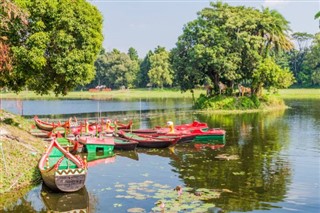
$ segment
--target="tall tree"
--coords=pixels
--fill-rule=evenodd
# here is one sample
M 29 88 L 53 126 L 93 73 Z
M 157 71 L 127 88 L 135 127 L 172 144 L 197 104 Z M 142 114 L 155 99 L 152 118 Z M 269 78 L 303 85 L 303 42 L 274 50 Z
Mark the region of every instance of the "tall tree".
M 30 89 L 40 94 L 45 94 L 52 90 L 57 94 L 65 94 L 79 85 L 83 85 L 89 82 L 93 79 L 95 73 L 94 68 L 94 63 L 102 45 L 102 17 L 97 8 L 84 0 L 16 0 L 16 3 L 22 7 L 27 9 L 30 15 L 26 36 L 21 38 L 24 42 L 19 46 L 12 47 L 12 51 L 15 59 L 13 62 L 13 69 L 6 85 L 18 92 L 26 86 Z
M 139 59 L 138 53 L 136 49 L 132 47 L 131 46 L 128 50 L 128 54 L 131 60 L 135 60 L 138 61 Z
M 310 79 L 310 75 L 308 74 L 308 70 L 304 69 L 306 68 L 304 64 L 305 58 L 307 54 L 309 51 L 309 41 L 311 41 L 314 35 L 303 32 L 296 32 L 292 34 L 292 38 L 295 40 L 298 45 L 298 49 L 294 49 L 289 52 L 289 61 L 290 67 L 296 79 L 297 84 L 301 86 L 306 83 L 308 78 Z
M 305 59 L 304 64 L 307 70 L 309 71 L 310 75 L 309 79 L 310 79 L 308 83 L 311 85 L 315 86 L 316 85 L 320 85 L 320 33 L 317 33 L 315 36 L 311 46 L 310 51 L 306 56 L 306 61 Z
M 166 85 L 170 86 L 173 82 L 173 72 L 171 68 L 171 65 L 169 61 L 169 52 L 164 49 L 166 48 L 161 47 L 157 47 L 157 48 L 152 56 L 150 56 L 150 60 L 151 68 L 148 73 L 148 77 L 149 77 L 151 83 L 156 86 L 162 88 Z
M 121 53 L 119 50 L 115 49 L 113 51 L 105 53 L 100 55 L 95 63 L 97 75 L 93 82 L 90 84 L 93 86 L 100 84 L 101 85 L 105 85 L 108 87 L 115 89 L 121 88 L 123 86 L 127 88 L 131 88 L 135 86 L 134 85 L 139 67 L 137 61 L 131 59 L 126 53 Z
M 151 69 L 151 65 L 150 58 L 153 54 L 154 53 L 150 50 L 146 55 L 143 60 L 140 64 L 140 67 L 137 78 L 137 86 L 140 87 L 146 87 L 147 85 L 150 81 L 148 74 L 149 70 Z
M 8 86 L 8 81 L 10 77 L 12 69 L 13 53 L 11 48 L 15 46 L 20 46 L 24 36 L 25 36 L 26 32 L 25 32 L 28 22 L 27 17 L 28 19 L 27 13 L 11 1 L 9 0 L 0 0 L 0 18 L 1 16 L 0 23 L 0 87 Z
M 192 89 L 196 83 L 203 83 L 203 79 L 208 76 L 214 84 L 217 91 L 219 80 L 226 81 L 231 86 L 236 81 L 242 81 L 253 82 L 253 71 L 258 68 L 263 59 L 276 54 L 282 50 L 287 50 L 293 47 L 287 35 L 288 23 L 278 12 L 264 8 L 262 12 L 256 9 L 243 7 L 234 7 L 219 2 L 217 3 L 211 3 L 209 8 L 205 8 L 198 13 L 198 18 L 186 25 L 183 30 L 183 34 L 178 38 L 177 46 L 173 51 L 173 65 L 176 72 L 176 78 L 180 85 L 182 90 Z M 184 84 L 186 79 L 190 79 L 192 83 Z M 253 88 L 255 93 L 259 93 L 258 88 Z

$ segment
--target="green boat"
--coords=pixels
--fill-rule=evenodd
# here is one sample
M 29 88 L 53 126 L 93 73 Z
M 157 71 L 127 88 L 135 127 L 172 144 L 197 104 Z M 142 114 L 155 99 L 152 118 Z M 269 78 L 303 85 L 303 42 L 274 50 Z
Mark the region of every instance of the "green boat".
M 102 152 L 106 154 L 111 153 L 113 152 L 115 144 L 114 141 L 113 137 L 99 138 L 87 136 L 83 136 L 78 139 L 79 143 L 83 144 L 85 147 L 85 151 L 87 151 L 89 153 Z

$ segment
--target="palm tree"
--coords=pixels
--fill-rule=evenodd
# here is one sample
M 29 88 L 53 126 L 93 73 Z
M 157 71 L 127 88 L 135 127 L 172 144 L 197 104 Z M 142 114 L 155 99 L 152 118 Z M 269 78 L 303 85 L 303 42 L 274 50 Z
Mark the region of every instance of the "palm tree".
M 319 19 L 319 29 L 320 27 L 320 11 L 318 11 L 315 15 L 315 19 Z
M 270 50 L 272 50 L 276 53 L 280 52 L 282 50 L 289 50 L 293 48 L 293 44 L 290 40 L 288 33 L 291 31 L 289 26 L 289 22 L 277 11 L 275 10 L 271 10 L 268 8 L 264 8 L 262 12 L 263 20 L 265 20 L 261 23 L 260 30 L 260 35 L 264 38 L 265 42 L 265 46 L 263 48 L 265 52 L 265 56 L 267 56 L 268 55 Z

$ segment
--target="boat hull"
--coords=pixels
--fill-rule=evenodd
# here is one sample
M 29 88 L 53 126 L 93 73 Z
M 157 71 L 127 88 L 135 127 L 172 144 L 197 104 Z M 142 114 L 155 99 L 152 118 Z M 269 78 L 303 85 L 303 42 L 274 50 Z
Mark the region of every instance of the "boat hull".
M 41 171 L 42 178 L 45 184 L 51 189 L 55 191 L 70 192 L 74 192 L 79 190 L 84 187 L 86 178 L 86 169 L 62 169 L 64 170 L 60 170 L 45 172 L 47 171 Z

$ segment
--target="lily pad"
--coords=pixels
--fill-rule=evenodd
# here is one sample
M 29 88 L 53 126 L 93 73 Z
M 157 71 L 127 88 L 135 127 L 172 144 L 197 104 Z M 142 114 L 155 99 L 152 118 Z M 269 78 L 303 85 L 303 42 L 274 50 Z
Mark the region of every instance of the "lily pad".
M 141 208 L 131 208 L 126 210 L 128 211 L 126 212 L 131 213 L 144 213 L 147 211 L 145 209 Z

